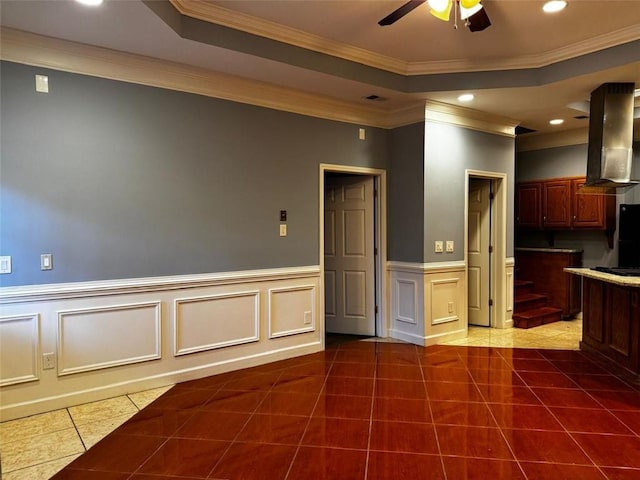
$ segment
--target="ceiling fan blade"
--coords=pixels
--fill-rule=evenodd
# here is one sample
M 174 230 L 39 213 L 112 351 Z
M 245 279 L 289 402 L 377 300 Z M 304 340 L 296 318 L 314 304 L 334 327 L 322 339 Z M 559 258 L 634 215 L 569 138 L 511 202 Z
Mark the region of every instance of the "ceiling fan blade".
M 483 8 L 468 18 L 468 27 L 471 32 L 481 31 L 491 26 L 491 22 L 486 12 L 486 8 Z
M 385 26 L 390 25 L 394 23 L 401 18 L 425 2 L 427 0 L 411 0 L 403 5 L 381 20 L 377 23 L 381 26 Z

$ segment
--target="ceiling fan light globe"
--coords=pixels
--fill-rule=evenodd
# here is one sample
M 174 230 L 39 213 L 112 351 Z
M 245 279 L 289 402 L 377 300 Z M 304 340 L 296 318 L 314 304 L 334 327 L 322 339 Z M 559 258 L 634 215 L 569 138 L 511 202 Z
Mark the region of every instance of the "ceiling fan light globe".
M 460 0 L 460 6 L 466 9 L 471 9 L 477 6 L 480 2 L 480 0 Z
M 427 0 L 427 2 L 432 10 L 439 13 L 443 13 L 451 8 L 451 0 Z
M 448 22 L 450 17 L 450 14 L 452 6 L 452 1 L 448 0 L 446 5 L 444 9 L 439 11 L 440 10 L 431 9 L 430 12 L 433 16 L 443 21 Z
M 477 3 L 474 7 L 470 8 L 463 7 L 461 2 L 460 7 L 460 17 L 463 21 L 464 20 L 470 17 L 482 9 L 484 7 L 479 3 Z

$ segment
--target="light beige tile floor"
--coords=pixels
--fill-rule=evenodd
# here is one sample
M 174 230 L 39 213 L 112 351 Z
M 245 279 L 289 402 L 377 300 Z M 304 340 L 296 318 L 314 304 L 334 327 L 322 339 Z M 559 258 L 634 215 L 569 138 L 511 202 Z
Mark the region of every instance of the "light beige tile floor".
M 0 423 L 0 478 L 4 480 L 47 480 L 84 452 L 170 388 L 169 386 L 89 403 L 10 421 Z
M 469 326 L 468 338 L 442 343 L 448 345 L 483 346 L 521 348 L 536 348 L 578 350 L 580 341 L 582 337 L 582 320 L 578 318 L 570 320 L 556 322 L 528 329 L 509 328 L 505 329 L 498 329 L 483 327 Z
M 171 387 L 164 387 L 45 413 L 11 421 L 0 423 L 0 448 L 1 478 L 5 480 L 47 480 L 64 467 Z M 527 348 L 577 349 L 582 333 L 582 323 L 580 319 L 549 324 L 526 330 L 520 329 L 496 329 L 470 326 L 467 338 L 445 343 L 451 345 L 485 346 Z

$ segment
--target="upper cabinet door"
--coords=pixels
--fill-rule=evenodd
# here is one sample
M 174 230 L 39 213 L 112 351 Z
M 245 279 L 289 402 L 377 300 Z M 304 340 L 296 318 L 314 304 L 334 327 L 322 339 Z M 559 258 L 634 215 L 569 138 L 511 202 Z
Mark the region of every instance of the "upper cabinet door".
M 567 180 L 558 180 L 543 183 L 543 227 L 548 228 L 569 228 L 571 225 L 571 181 Z
M 524 228 L 541 228 L 541 216 L 540 212 L 541 196 L 541 184 L 538 182 L 523 182 L 516 185 L 516 226 Z
M 574 179 L 572 182 L 573 215 L 572 222 L 574 228 L 605 228 L 605 196 L 597 194 L 583 194 L 579 193 L 579 189 L 584 185 L 586 179 Z

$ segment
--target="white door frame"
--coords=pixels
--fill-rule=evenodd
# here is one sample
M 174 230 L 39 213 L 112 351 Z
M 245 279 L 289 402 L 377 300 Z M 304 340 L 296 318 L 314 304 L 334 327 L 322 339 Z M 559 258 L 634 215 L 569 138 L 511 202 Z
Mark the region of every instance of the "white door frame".
M 319 303 L 321 324 L 321 335 L 323 346 L 326 331 L 325 322 L 325 291 L 324 278 L 325 274 L 324 257 L 324 206 L 325 184 L 325 172 L 372 176 L 374 180 L 374 186 L 377 191 L 377 195 L 374 199 L 375 205 L 375 215 L 374 219 L 375 229 L 375 243 L 378 249 L 378 254 L 375 258 L 376 289 L 375 294 L 378 311 L 375 315 L 375 327 L 376 335 L 380 337 L 389 337 L 388 311 L 388 276 L 386 271 L 387 253 L 386 171 L 381 169 L 321 163 L 320 167 L 319 182 L 319 253 L 320 275 L 320 299 Z
M 493 300 L 493 307 L 491 313 L 490 328 L 507 328 L 507 298 L 506 255 L 507 211 L 507 174 L 505 173 L 466 169 L 465 174 L 464 248 L 465 272 L 465 278 L 468 278 L 468 217 L 469 195 L 469 177 L 493 180 L 494 190 L 494 198 L 492 206 L 492 236 L 494 240 L 491 270 L 491 287 L 490 296 Z M 468 296 L 468 284 L 466 290 Z

